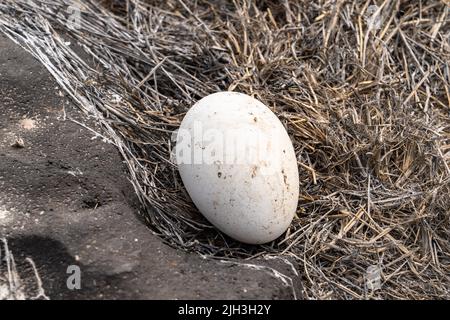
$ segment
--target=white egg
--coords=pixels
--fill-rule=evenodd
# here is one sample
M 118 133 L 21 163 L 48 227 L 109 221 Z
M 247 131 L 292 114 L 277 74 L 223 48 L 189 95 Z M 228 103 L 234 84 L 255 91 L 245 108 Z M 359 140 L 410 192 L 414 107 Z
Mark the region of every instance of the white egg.
M 201 213 L 216 227 L 229 236 L 244 243 L 261 244 L 274 240 L 283 234 L 290 225 L 295 214 L 298 202 L 299 184 L 297 161 L 292 143 L 283 125 L 272 111 L 261 102 L 247 95 L 233 92 L 220 92 L 206 96 L 195 104 L 188 112 L 184 118 L 177 134 L 176 159 L 183 183 L 192 200 Z

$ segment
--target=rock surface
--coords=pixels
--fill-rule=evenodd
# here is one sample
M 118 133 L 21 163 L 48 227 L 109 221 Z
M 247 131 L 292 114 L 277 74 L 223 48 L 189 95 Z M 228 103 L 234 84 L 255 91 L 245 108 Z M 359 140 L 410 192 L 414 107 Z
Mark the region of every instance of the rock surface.
M 259 299 L 293 298 L 292 288 L 285 285 L 270 272 L 203 259 L 197 254 L 183 252 L 167 246 L 146 227 L 137 216 L 139 205 L 118 152 L 114 147 L 95 137 L 95 134 L 69 119 L 77 119 L 89 123 L 67 99 L 44 67 L 21 48 L 2 35 L 0 35 L 0 226 L 0 238 L 6 238 L 17 263 L 18 272 L 31 296 L 36 286 L 32 268 L 24 259 L 29 256 L 35 263 L 42 280 L 45 293 L 52 299 Z M 66 287 L 68 265 L 80 266 L 81 273 L 81 290 L 71 290 Z M 290 268 L 281 262 L 276 269 L 291 276 Z M 4 267 L 0 262 L 0 277 Z

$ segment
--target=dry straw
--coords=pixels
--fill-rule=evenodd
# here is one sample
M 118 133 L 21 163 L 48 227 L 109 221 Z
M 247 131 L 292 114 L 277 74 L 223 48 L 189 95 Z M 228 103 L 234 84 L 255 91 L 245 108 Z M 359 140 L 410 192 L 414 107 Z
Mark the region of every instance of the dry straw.
M 75 1 L 5 0 L 0 5 L 0 30 L 34 54 L 48 69 L 77 104 L 103 126 L 102 136 L 116 144 L 127 163 L 131 180 L 144 206 L 144 215 L 152 229 L 172 245 L 222 259 L 243 259 L 270 255 L 288 257 L 303 278 L 303 297 L 318 299 L 336 298 L 351 299 L 378 298 L 410 299 L 449 298 L 450 250 L 449 232 L 450 194 L 450 10 L 445 1 L 214 1 L 173 0 L 169 1 Z M 295 220 L 284 237 L 264 246 L 244 246 L 223 236 L 202 219 L 184 191 L 176 168 L 170 160 L 171 136 L 190 106 L 201 97 L 220 90 L 234 90 L 252 95 L 270 107 L 285 125 L 293 140 L 301 176 L 299 207 Z M 86 53 L 80 58 L 81 47 Z

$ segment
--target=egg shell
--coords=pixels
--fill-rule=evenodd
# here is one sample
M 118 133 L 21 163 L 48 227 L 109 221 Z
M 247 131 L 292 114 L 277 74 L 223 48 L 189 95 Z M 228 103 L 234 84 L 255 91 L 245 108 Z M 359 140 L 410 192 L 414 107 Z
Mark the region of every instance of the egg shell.
M 295 214 L 298 202 L 299 184 L 297 161 L 292 143 L 283 125 L 274 113 L 261 102 L 245 94 L 233 92 L 219 92 L 207 96 L 200 100 L 188 111 L 181 124 L 177 135 L 176 158 L 181 178 L 187 191 L 195 205 L 208 221 L 224 233 L 239 241 L 250 244 L 262 244 L 274 240 L 283 234 L 290 225 Z

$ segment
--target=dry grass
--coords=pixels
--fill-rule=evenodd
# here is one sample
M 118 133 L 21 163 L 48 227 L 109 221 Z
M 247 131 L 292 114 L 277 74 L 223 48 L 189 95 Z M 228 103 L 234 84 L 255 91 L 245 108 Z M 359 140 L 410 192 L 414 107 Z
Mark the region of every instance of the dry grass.
M 450 8 L 444 1 L 293 1 L 195 1 L 181 0 L 159 1 L 83 1 L 81 5 L 81 25 L 74 29 L 68 22 L 68 5 L 79 1 L 7 1 L 0 5 L 0 29 L 39 58 L 79 106 L 103 124 L 105 137 L 117 145 L 128 165 L 132 182 L 146 210 L 144 214 L 153 230 L 174 246 L 220 258 L 249 258 L 265 255 L 288 256 L 304 279 L 303 298 L 320 299 L 334 298 L 351 299 L 379 298 L 410 299 L 449 298 L 450 275 Z M 286 126 L 293 140 L 301 175 L 298 216 L 285 236 L 266 246 L 244 246 L 223 236 L 202 219 L 184 192 L 176 167 L 169 159 L 172 148 L 170 137 L 191 105 L 205 95 L 220 90 L 234 90 L 253 95 L 271 108 Z M 61 36 L 77 40 L 93 61 L 86 65 Z M 374 290 L 366 284 L 368 267 L 381 269 L 381 288 Z

